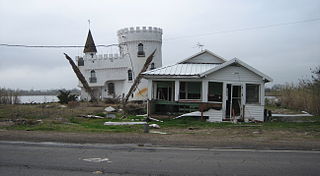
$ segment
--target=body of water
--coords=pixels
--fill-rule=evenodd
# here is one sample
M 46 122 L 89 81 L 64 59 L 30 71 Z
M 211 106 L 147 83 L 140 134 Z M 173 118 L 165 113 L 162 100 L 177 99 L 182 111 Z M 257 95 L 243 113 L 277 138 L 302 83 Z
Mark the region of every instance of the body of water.
M 52 95 L 32 95 L 28 96 L 19 96 L 19 99 L 21 104 L 28 103 L 44 103 L 53 102 L 57 102 L 59 101 L 57 97 L 58 96 Z

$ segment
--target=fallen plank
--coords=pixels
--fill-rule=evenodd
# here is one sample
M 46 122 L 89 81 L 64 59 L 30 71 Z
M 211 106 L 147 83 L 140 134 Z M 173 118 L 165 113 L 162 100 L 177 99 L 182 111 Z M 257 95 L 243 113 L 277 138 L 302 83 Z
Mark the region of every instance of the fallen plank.
M 148 123 L 146 122 L 106 122 L 103 124 L 109 126 L 122 125 L 143 125 Z

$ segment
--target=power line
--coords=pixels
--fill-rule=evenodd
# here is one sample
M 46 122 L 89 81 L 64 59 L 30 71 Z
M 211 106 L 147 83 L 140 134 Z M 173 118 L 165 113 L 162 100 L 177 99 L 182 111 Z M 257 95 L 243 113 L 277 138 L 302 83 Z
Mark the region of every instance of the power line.
M 18 44 L 14 44 L 0 43 L 0 46 L 11 47 L 16 47 L 33 48 L 82 48 L 86 46 L 82 45 L 32 45 Z M 100 45 L 96 45 L 96 47 L 106 47 L 119 46 L 119 44 L 111 44 L 107 45 L 103 44 L 98 44 Z
M 313 19 L 308 19 L 304 20 L 287 22 L 281 23 L 271 24 L 259 26 L 255 26 L 251 27 L 241 28 L 230 30 L 226 30 L 218 31 L 207 33 L 192 35 L 188 35 L 175 37 L 164 39 L 164 41 L 177 40 L 177 39 L 188 38 L 200 37 L 205 36 L 218 34 L 229 33 L 246 31 L 253 30 L 269 28 L 276 27 L 284 26 L 289 25 L 299 24 L 303 23 L 307 23 L 311 22 L 320 21 L 320 18 L 311 18 Z

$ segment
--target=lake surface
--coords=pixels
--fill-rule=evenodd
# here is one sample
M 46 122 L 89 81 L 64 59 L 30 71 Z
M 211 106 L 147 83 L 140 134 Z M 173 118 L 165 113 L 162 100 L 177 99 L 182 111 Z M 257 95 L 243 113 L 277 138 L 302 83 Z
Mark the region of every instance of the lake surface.
M 26 103 L 44 103 L 53 102 L 57 102 L 59 101 L 57 97 L 58 96 L 52 95 L 33 95 L 29 96 L 19 96 L 19 99 L 21 104 Z

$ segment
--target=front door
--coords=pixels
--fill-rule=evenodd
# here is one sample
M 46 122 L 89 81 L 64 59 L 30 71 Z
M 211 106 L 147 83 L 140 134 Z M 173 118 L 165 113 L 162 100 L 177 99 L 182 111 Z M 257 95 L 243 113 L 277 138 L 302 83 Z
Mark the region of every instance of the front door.
M 227 84 L 227 91 L 226 108 L 226 119 L 232 119 L 237 118 L 237 119 L 241 116 L 242 112 L 242 101 L 241 103 L 242 97 L 242 86 L 240 85 Z

